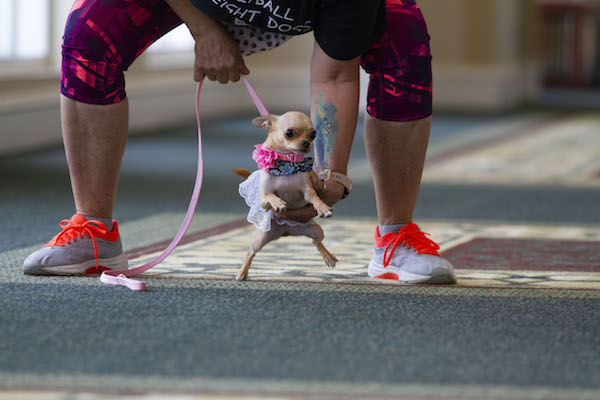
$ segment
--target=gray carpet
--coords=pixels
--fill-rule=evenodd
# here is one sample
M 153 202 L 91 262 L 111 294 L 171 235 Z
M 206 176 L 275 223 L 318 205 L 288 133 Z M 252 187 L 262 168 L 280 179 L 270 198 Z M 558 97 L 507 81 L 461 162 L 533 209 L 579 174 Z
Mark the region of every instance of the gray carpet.
M 138 378 L 157 375 L 167 380 L 154 385 L 152 380 L 145 381 L 145 389 L 177 389 L 177 380 L 168 385 L 168 378 L 209 380 L 213 378 L 252 381 L 347 382 L 357 384 L 463 385 L 598 389 L 600 377 L 600 339 L 598 327 L 599 294 L 562 298 L 558 291 L 549 291 L 539 296 L 532 296 L 526 291 L 507 293 L 421 288 L 365 288 L 347 291 L 309 285 L 205 282 L 187 285 L 153 282 L 149 293 L 136 293 L 104 286 L 61 283 L 44 284 L 40 282 L 32 286 L 24 284 L 2 284 L 3 299 L 1 352 L 4 356 L 1 365 L 2 371 L 38 375 L 98 376 L 110 375 Z

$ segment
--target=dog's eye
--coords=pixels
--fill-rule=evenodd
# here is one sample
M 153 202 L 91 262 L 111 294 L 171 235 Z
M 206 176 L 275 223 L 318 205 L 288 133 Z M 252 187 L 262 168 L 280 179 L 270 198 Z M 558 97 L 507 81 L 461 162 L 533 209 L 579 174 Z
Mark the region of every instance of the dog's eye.
M 288 138 L 292 138 L 295 134 L 295 131 L 291 129 L 287 129 L 285 133 Z
M 314 140 L 316 136 L 316 130 L 315 132 L 314 130 L 310 132 L 309 135 L 310 140 Z

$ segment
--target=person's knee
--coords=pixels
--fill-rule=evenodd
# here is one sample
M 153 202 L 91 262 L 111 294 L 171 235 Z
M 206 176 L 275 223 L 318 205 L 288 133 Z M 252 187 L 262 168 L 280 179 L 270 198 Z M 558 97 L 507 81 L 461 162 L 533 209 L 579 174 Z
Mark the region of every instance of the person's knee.
M 383 139 L 385 141 L 395 138 L 401 138 L 401 140 L 407 140 L 410 136 L 419 137 L 424 137 L 428 138 L 431 127 L 432 116 L 427 116 L 423 118 L 403 121 L 387 120 L 378 118 L 368 114 L 366 114 L 364 123 L 365 131 L 364 129 L 365 138 L 371 140 L 375 138 Z
M 104 105 L 119 102 L 125 98 L 123 69 L 126 69 L 122 58 L 115 46 L 100 26 L 88 18 L 79 17 L 72 13 L 67 23 L 63 40 L 62 53 L 61 80 L 61 92 L 64 96 L 87 103 Z
M 390 73 L 371 74 L 367 98 L 367 109 L 368 114 L 377 119 L 388 121 L 409 121 L 420 120 L 429 117 L 432 113 L 432 95 L 430 67 L 424 70 L 421 78 L 417 78 L 404 75 L 401 71 L 394 71 Z
M 418 46 L 411 50 L 403 49 L 404 53 L 400 49 L 402 45 L 398 43 L 398 36 L 386 35 L 382 39 L 379 45 L 363 57 L 362 66 L 370 76 L 367 97 L 367 111 L 369 115 L 382 120 L 391 121 L 410 121 L 424 119 L 432 114 L 432 79 L 431 56 L 428 49 L 428 44 L 422 44 L 423 49 Z
M 383 37 L 363 56 L 362 65 L 366 72 L 370 74 L 367 111 L 372 116 L 379 119 L 389 121 L 409 121 L 423 119 L 432 114 L 432 87 L 431 56 L 429 46 L 429 37 L 423 16 L 413 0 L 398 0 L 388 3 L 387 14 L 388 28 Z

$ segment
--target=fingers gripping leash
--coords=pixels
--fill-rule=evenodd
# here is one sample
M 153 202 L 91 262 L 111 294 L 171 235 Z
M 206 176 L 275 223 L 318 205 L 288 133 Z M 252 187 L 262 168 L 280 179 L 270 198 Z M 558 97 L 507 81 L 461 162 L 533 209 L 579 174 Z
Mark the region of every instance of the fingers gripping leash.
M 125 270 L 108 270 L 103 272 L 100 278 L 101 282 L 108 284 L 125 286 L 136 291 L 142 291 L 146 290 L 146 286 L 145 282 L 137 280 L 131 278 L 144 272 L 159 264 L 173 251 L 185 234 L 192 220 L 198 201 L 202 185 L 203 175 L 203 161 L 202 152 L 201 129 L 199 113 L 199 102 L 201 89 L 203 81 L 200 81 L 197 87 L 195 100 L 195 104 L 198 138 L 198 163 L 195 183 L 192 196 L 188 208 L 186 215 L 178 232 L 167 248 L 155 259 L 139 267 Z M 247 79 L 243 75 L 243 79 L 248 91 L 261 115 L 267 115 L 268 111 Z

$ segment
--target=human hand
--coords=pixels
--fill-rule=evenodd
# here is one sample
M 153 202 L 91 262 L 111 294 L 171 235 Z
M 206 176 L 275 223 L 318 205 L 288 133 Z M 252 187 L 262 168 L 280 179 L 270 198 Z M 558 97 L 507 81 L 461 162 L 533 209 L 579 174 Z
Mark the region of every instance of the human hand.
M 316 192 L 323 201 L 330 206 L 332 206 L 340 200 L 341 200 L 345 190 L 344 186 L 339 182 L 331 180 L 326 183 L 320 180 L 316 174 L 311 174 L 311 182 Z M 293 210 L 287 210 L 280 212 L 274 212 L 275 216 L 281 219 L 291 220 L 303 223 L 308 222 L 315 217 L 317 213 L 313 206 L 310 204 L 302 208 Z
M 205 77 L 212 81 L 217 81 L 223 84 L 230 82 L 228 81 L 237 82 L 240 78 L 241 74 L 248 75 L 249 71 L 245 64 L 238 46 L 227 30 L 217 23 L 206 25 L 192 33 L 195 41 L 195 56 L 194 79 L 197 83 Z

